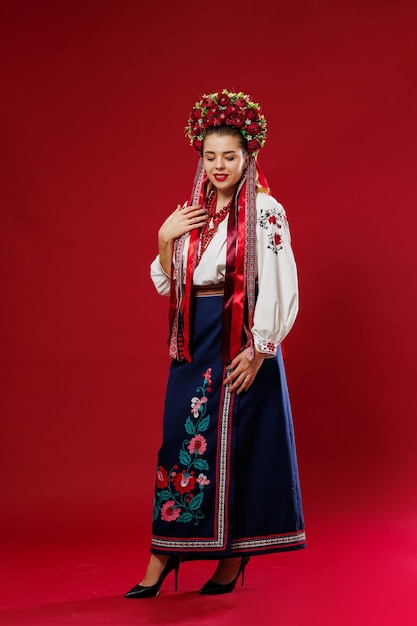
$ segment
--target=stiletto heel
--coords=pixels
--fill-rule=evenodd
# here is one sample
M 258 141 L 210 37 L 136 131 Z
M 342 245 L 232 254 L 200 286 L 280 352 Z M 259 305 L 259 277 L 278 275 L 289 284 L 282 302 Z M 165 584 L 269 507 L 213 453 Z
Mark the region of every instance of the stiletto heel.
M 232 592 L 235 588 L 238 579 L 241 574 L 241 585 L 244 586 L 244 574 L 246 566 L 251 558 L 246 556 L 242 557 L 238 572 L 235 578 L 231 582 L 224 584 L 217 583 L 211 580 L 208 581 L 200 590 L 200 594 L 212 595 L 216 595 L 228 593 Z
M 250 557 L 244 557 L 243 559 L 242 557 L 241 570 L 241 585 L 243 588 L 244 584 L 244 577 L 245 569 Z
M 175 586 L 174 588 L 177 593 L 178 587 L 178 575 L 180 563 L 180 559 L 178 559 L 178 563 L 176 565 L 174 569 L 175 577 Z
M 178 588 L 178 574 L 181 561 L 180 556 L 169 556 L 165 566 L 157 582 L 151 586 L 144 586 L 137 584 L 125 594 L 125 598 L 147 598 L 156 597 L 159 593 L 160 587 L 167 576 L 171 571 L 175 571 L 175 592 Z

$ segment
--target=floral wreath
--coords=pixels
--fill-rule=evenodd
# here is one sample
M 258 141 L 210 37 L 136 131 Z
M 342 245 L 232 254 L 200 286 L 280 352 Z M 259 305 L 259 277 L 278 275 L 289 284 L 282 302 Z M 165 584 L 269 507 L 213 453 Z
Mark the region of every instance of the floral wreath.
M 240 130 L 246 141 L 248 153 L 254 155 L 264 146 L 266 139 L 266 130 L 267 126 L 265 117 L 261 113 L 261 109 L 259 104 L 251 101 L 249 96 L 242 92 L 234 93 L 224 89 L 220 92 L 203 95 L 200 101 L 196 103 L 190 114 L 185 130 L 191 144 L 197 151 L 201 152 L 204 136 L 208 128 L 224 125 L 229 125 Z

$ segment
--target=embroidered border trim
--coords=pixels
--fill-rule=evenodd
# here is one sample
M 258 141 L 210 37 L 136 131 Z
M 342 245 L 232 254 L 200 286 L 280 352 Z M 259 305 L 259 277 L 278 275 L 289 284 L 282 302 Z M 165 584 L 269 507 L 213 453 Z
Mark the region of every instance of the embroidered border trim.
M 305 543 L 306 539 L 305 530 L 293 533 L 288 533 L 281 535 L 274 535 L 269 537 L 247 538 L 245 539 L 232 541 L 232 551 L 236 551 L 260 549 L 267 549 L 271 547 L 280 546 L 284 547 L 287 546 L 296 546 Z

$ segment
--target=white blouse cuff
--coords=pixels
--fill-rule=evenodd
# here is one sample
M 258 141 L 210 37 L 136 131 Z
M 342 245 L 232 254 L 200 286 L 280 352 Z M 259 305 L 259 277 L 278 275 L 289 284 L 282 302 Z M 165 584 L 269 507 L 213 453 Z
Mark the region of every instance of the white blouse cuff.
M 275 357 L 277 353 L 278 344 L 270 341 L 263 340 L 259 341 L 260 340 L 255 340 L 255 347 L 258 352 L 263 354 L 267 357 Z

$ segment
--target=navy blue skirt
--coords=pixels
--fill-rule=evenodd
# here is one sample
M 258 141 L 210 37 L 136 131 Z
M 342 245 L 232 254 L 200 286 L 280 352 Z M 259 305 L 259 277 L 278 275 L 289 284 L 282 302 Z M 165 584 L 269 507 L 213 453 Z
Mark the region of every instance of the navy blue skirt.
M 152 530 L 151 551 L 157 554 L 178 554 L 197 559 L 261 554 L 305 547 L 305 534 L 292 419 L 284 368 L 280 349 L 276 358 L 265 359 L 250 389 L 237 395 L 223 385 L 227 372 L 220 355 L 222 295 L 202 295 L 193 297 L 192 338 L 191 347 L 192 363 L 173 361 L 170 370 L 165 401 L 162 444 L 158 456 Z

